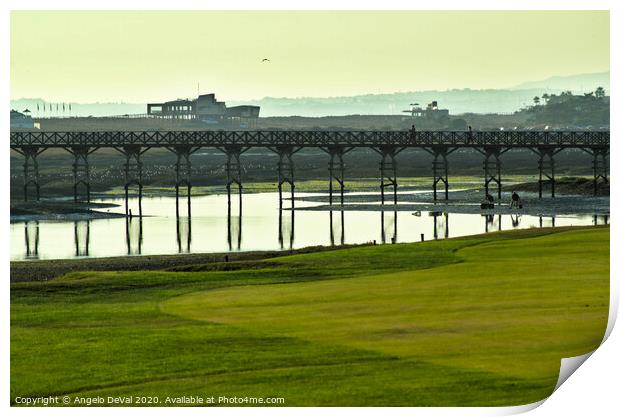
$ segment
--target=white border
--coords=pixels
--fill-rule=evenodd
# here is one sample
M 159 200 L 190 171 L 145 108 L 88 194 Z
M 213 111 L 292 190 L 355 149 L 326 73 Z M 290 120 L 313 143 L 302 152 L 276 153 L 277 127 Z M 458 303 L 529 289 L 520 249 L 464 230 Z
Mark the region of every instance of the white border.
M 344 10 L 348 9 L 365 10 L 611 10 L 611 96 L 619 97 L 615 74 L 619 70 L 617 45 L 620 38 L 619 23 L 620 7 L 613 1 L 538 0 L 506 1 L 471 0 L 467 2 L 455 0 L 416 1 L 394 0 L 371 1 L 303 0 L 292 2 L 274 0 L 268 1 L 233 0 L 226 2 L 180 0 L 170 1 L 158 0 L 142 1 L 116 0 L 83 2 L 72 0 L 47 1 L 41 0 L 20 1 L 4 0 L 0 5 L 0 41 L 2 56 L 0 67 L 1 87 L 0 102 L 4 108 L 0 124 L 4 140 L 8 140 L 8 120 L 10 81 L 9 65 L 10 55 L 9 41 L 10 29 L 9 10 L 137 10 L 141 9 L 164 10 L 190 10 L 201 9 L 224 10 Z M 611 257 L 611 289 L 610 320 L 606 335 L 608 339 L 575 374 L 538 408 L 538 404 L 520 407 L 500 408 L 335 408 L 278 408 L 252 409 L 251 414 L 265 417 L 298 415 L 308 416 L 320 413 L 325 416 L 339 416 L 350 413 L 360 417 L 379 413 L 400 416 L 422 415 L 427 416 L 492 416 L 524 412 L 534 408 L 533 416 L 582 416 L 587 413 L 599 416 L 613 415 L 618 409 L 617 381 L 620 369 L 618 354 L 620 350 L 620 338 L 617 331 L 610 334 L 618 309 L 618 261 Z M 9 313 L 9 223 L 5 222 L 0 247 L 5 260 L 3 265 L 5 282 L 2 288 L 2 347 L 0 359 L 2 365 L 1 404 L 12 415 L 30 415 L 41 413 L 60 416 L 80 416 L 86 411 L 79 409 L 30 409 L 9 407 Z M 174 409 L 159 408 L 146 411 L 142 409 L 114 409 L 114 413 L 144 412 L 154 416 L 177 414 L 231 416 L 251 411 L 235 409 Z M 9 190 L 9 147 L 3 153 L 4 189 Z M 615 98 L 611 103 L 611 131 L 616 132 L 619 127 Z M 611 221 L 611 253 L 618 253 L 616 223 Z M 88 409 L 88 415 L 109 415 L 110 409 Z M 9 205 L 6 199 L 2 208 L 3 219 L 9 218 Z M 615 207 L 618 197 L 612 184 L 611 206 Z M 617 148 L 612 137 L 611 159 L 616 160 Z M 617 171 L 611 163 L 611 177 Z

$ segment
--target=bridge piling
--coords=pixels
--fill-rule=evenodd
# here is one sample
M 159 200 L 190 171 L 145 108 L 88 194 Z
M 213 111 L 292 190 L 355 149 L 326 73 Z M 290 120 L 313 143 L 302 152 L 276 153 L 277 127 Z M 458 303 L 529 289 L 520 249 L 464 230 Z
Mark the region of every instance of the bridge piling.
M 345 150 L 343 146 L 330 146 L 325 150 L 329 153 L 330 159 L 328 166 L 330 178 L 329 183 L 329 202 L 330 206 L 333 205 L 333 183 L 334 181 L 338 183 L 340 188 L 340 205 L 344 206 L 344 177 L 345 165 L 343 161 L 343 155 L 349 150 Z
M 559 151 L 552 147 L 538 147 L 534 152 L 539 156 L 538 165 L 539 172 L 538 191 L 539 199 L 542 198 L 544 177 L 550 181 L 551 189 L 551 197 L 555 199 L 555 161 L 554 157 Z
M 594 191 L 594 196 L 598 195 L 599 187 L 599 181 L 600 179 L 604 184 L 608 184 L 608 170 L 607 157 L 609 152 L 609 148 L 592 148 L 591 152 L 589 152 L 593 157 L 593 161 L 592 165 L 593 169 Z
M 227 180 L 226 186 L 227 192 L 227 205 L 228 209 L 227 216 L 227 237 L 229 246 L 229 250 L 233 250 L 233 240 L 232 203 L 231 199 L 232 185 L 236 184 L 238 189 L 239 209 L 238 221 L 236 230 L 237 236 L 237 249 L 240 249 L 241 245 L 242 209 L 242 167 L 240 159 L 240 155 L 250 148 L 244 148 L 238 145 L 229 145 L 219 149 L 225 153 L 227 157 L 227 161 L 225 166 L 226 170 Z
M 385 189 L 389 187 L 393 187 L 393 202 L 395 206 L 397 203 L 397 170 L 396 155 L 405 148 L 397 148 L 393 146 L 381 146 L 377 148 L 372 149 L 381 155 L 380 168 L 380 179 L 381 201 L 382 207 L 385 203 Z
M 294 165 L 292 155 L 302 149 L 284 145 L 286 146 L 278 146 L 270 149 L 277 154 L 279 158 L 278 163 L 278 183 L 279 205 L 281 211 L 283 207 L 283 184 L 287 183 L 290 185 L 291 195 L 291 206 L 293 210 L 295 202 L 294 199 L 295 186 L 294 177 Z
M 64 148 L 75 158 L 72 166 L 73 178 L 73 185 L 74 201 L 76 204 L 79 200 L 79 186 L 82 185 L 86 188 L 86 202 L 90 202 L 90 167 L 88 159 L 89 155 L 98 149 L 97 147 L 91 149 L 89 146 L 71 146 L 73 147 Z
M 125 181 L 124 187 L 125 201 L 125 214 L 130 217 L 132 216 L 129 207 L 129 189 L 131 185 L 136 185 L 138 188 L 138 214 L 141 219 L 142 215 L 142 192 L 143 188 L 142 177 L 142 168 L 141 155 L 151 147 L 142 148 L 140 145 L 127 145 L 122 147 L 116 147 L 116 150 L 123 154 L 125 157 L 124 171 Z
M 448 200 L 449 183 L 448 176 L 448 161 L 447 156 L 457 148 L 450 150 L 445 146 L 432 146 L 429 152 L 433 155 L 432 169 L 433 171 L 433 200 L 437 201 L 437 186 L 439 182 L 443 182 L 444 186 L 444 199 Z
M 485 175 L 485 195 L 489 195 L 490 184 L 495 183 L 497 187 L 497 196 L 498 200 L 501 200 L 502 187 L 501 176 L 501 163 L 500 156 L 504 151 L 498 147 L 489 147 L 484 147 L 482 152 L 485 157 L 483 164 L 483 167 Z
M 189 145 L 181 145 L 179 146 L 168 147 L 167 149 L 175 154 L 176 158 L 175 169 L 175 201 L 176 217 L 179 218 L 180 196 L 180 189 L 185 186 L 187 190 L 187 216 L 191 218 L 191 190 L 192 186 L 191 173 L 192 166 L 189 156 L 201 148 Z
M 228 212 L 230 218 L 231 212 L 231 189 L 233 184 L 236 184 L 238 188 L 239 204 L 239 213 L 242 214 L 242 166 L 240 160 L 240 155 L 248 149 L 237 145 L 230 145 L 223 148 L 218 148 L 226 154 L 227 160 L 225 167 L 226 171 L 227 179 L 226 187 L 227 191 Z
M 40 191 L 39 170 L 37 157 L 47 148 L 41 148 L 37 146 L 24 146 L 19 148 L 12 148 L 23 156 L 24 156 L 23 172 L 24 178 L 23 189 L 24 197 L 24 201 L 28 201 L 28 190 L 31 185 L 35 187 L 35 193 L 36 201 L 40 201 Z

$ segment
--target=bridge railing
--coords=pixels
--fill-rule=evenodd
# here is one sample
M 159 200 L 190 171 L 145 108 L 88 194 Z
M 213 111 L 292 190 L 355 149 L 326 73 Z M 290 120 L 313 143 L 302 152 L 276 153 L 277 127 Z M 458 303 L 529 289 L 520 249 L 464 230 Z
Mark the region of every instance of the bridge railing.
M 255 147 L 289 145 L 306 147 L 343 146 L 365 147 L 382 146 L 413 147 L 442 146 L 468 147 L 489 146 L 514 147 L 554 146 L 563 147 L 608 147 L 610 143 L 610 131 L 428 131 L 259 131 L 99 131 L 43 132 L 18 131 L 10 133 L 10 147 L 15 148 L 27 146 L 54 147 L 85 146 L 104 147 L 125 146 L 130 145 L 156 147 L 187 145 L 208 147 L 234 145 Z

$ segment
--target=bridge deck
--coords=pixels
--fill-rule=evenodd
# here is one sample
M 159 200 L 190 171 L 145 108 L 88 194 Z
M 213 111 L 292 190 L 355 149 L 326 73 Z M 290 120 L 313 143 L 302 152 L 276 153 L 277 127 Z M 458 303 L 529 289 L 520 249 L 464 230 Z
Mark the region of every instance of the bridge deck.
M 473 148 L 490 146 L 512 148 L 550 147 L 569 148 L 586 148 L 601 147 L 608 148 L 610 144 L 610 131 L 416 131 L 410 130 L 392 131 L 260 131 L 123 131 L 19 132 L 10 132 L 10 148 L 32 147 L 59 148 L 79 146 L 100 147 L 142 146 L 149 147 L 166 147 L 179 146 L 210 147 L 236 146 L 245 147 L 274 147 L 278 146 L 317 147 L 343 146 L 348 147 L 371 147 L 390 146 L 406 148 L 441 146 L 465 148 L 469 147 Z

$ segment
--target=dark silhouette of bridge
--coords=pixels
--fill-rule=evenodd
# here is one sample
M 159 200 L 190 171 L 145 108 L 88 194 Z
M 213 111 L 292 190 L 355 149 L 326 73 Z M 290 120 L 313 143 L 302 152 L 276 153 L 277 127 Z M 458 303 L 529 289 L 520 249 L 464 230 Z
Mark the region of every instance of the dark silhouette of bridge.
M 394 131 L 296 131 L 292 130 L 274 131 L 128 131 L 50 132 L 16 131 L 10 133 L 10 148 L 24 156 L 24 199 L 29 200 L 29 187 L 34 187 L 36 200 L 41 198 L 37 157 L 48 148 L 62 148 L 73 155 L 74 200 L 78 201 L 82 197 L 90 201 L 90 180 L 89 155 L 101 148 L 114 148 L 124 156 L 125 190 L 125 206 L 127 212 L 129 188 L 136 185 L 140 203 L 143 189 L 141 156 L 151 148 L 166 148 L 176 156 L 175 181 L 178 214 L 180 189 L 187 187 L 188 216 L 191 216 L 191 155 L 201 148 L 216 148 L 227 156 L 226 166 L 229 210 L 232 188 L 237 186 L 240 204 L 242 189 L 242 154 L 252 148 L 267 148 L 278 155 L 278 186 L 281 208 L 284 183 L 290 185 L 293 208 L 295 185 L 293 155 L 303 148 L 320 148 L 329 156 L 329 201 L 332 206 L 335 191 L 339 191 L 339 204 L 344 204 L 345 172 L 344 156 L 355 148 L 368 148 L 377 152 L 380 157 L 379 167 L 381 202 L 385 204 L 385 191 L 392 188 L 394 204 L 397 199 L 397 155 L 404 150 L 415 148 L 425 150 L 432 156 L 433 188 L 434 200 L 438 199 L 438 186 L 443 185 L 444 199 L 448 199 L 449 183 L 448 156 L 457 149 L 474 149 L 484 156 L 483 166 L 485 191 L 489 193 L 492 183 L 496 186 L 498 197 L 502 198 L 501 155 L 513 149 L 530 149 L 538 158 L 539 184 L 539 198 L 543 198 L 543 183 L 549 181 L 551 196 L 555 197 L 555 155 L 566 149 L 579 149 L 591 155 L 595 195 L 599 184 L 608 182 L 608 159 L 610 147 L 610 131 L 532 131 L 528 130 L 492 131 L 417 131 L 414 126 L 410 130 Z M 143 212 L 139 203 L 139 216 Z

